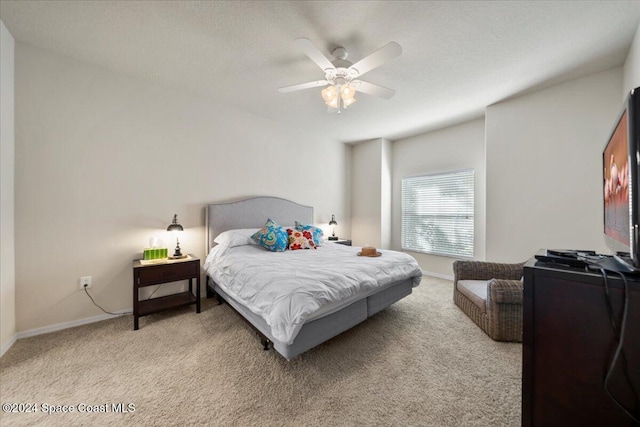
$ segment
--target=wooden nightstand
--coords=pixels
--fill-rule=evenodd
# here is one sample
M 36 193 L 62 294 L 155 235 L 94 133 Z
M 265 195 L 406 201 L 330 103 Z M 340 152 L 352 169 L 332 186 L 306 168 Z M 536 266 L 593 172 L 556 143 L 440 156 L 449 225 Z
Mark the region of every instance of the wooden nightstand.
M 352 240 L 340 239 L 338 240 L 327 240 L 327 242 L 331 243 L 335 243 L 344 245 L 348 246 L 352 246 Z
M 133 302 L 134 330 L 139 330 L 139 318 L 169 309 L 196 303 L 196 312 L 200 313 L 201 309 L 200 296 L 200 259 L 192 255 L 188 255 L 187 258 L 176 260 L 165 260 L 157 262 L 146 263 L 140 259 L 133 262 Z M 189 280 L 189 290 L 175 294 L 139 301 L 139 289 L 143 287 L 184 280 Z M 195 295 L 194 296 L 192 279 L 196 279 Z

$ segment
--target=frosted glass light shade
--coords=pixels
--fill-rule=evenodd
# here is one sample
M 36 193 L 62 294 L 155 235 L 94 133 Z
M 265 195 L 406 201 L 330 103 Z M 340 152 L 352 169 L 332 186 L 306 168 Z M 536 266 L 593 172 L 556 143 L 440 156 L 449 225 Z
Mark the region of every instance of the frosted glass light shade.
M 327 104 L 333 100 L 337 99 L 337 90 L 335 86 L 331 85 L 322 90 L 321 95 L 322 93 L 322 97 Z
M 356 91 L 354 87 L 348 84 L 346 84 L 341 87 L 341 96 L 343 101 L 347 101 L 349 99 L 353 99 Z
M 342 102 L 345 109 L 351 105 L 356 102 L 356 99 L 352 97 L 353 98 L 344 99 L 343 97 L 343 102 Z

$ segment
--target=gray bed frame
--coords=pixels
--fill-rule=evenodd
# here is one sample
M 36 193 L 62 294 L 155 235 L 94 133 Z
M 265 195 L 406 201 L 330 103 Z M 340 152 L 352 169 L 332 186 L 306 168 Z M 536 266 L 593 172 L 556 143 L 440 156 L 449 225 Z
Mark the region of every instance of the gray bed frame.
M 337 311 L 304 324 L 293 343 L 289 345 L 274 339 L 264 319 L 252 312 L 228 295 L 207 275 L 206 280 L 207 298 L 216 297 L 220 303 L 227 302 L 260 336 L 265 351 L 271 347 L 288 360 L 342 333 L 411 293 L 413 287 L 411 278 L 388 286 L 375 293 L 356 301 Z M 208 204 L 206 210 L 206 242 L 207 252 L 215 245 L 214 238 L 219 234 L 230 229 L 261 228 L 269 217 L 280 225 L 294 225 L 295 221 L 306 224 L 313 224 L 313 208 L 284 199 L 275 197 L 254 197 L 232 202 Z

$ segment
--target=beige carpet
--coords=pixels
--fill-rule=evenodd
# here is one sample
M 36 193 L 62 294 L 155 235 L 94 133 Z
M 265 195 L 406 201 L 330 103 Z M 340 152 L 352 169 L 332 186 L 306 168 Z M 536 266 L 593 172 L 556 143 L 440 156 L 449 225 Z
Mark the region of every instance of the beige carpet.
M 227 305 L 217 306 L 212 299 L 204 301 L 202 314 L 195 314 L 194 308 L 187 308 L 140 319 L 140 330 L 133 332 L 133 317 L 126 316 L 45 335 L 19 340 L 0 360 L 0 399 L 2 403 L 35 403 L 41 411 L 41 404 L 72 405 L 77 412 L 71 414 L 1 413 L 1 426 L 40 425 L 222 425 L 313 426 L 318 425 L 515 426 L 520 424 L 521 375 L 521 344 L 493 342 L 452 303 L 452 283 L 425 277 L 421 285 L 408 297 L 349 331 L 289 362 L 272 351 L 263 351 L 256 337 Z M 135 404 L 134 413 L 78 413 L 78 404 L 103 405 L 113 403 Z

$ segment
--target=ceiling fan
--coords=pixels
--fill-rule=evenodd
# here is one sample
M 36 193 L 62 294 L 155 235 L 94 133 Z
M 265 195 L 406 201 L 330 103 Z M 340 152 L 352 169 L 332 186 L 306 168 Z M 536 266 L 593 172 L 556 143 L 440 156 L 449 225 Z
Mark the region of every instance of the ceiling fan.
M 354 96 L 357 91 L 389 100 L 395 94 L 394 90 L 366 82 L 358 79 L 362 75 L 386 62 L 399 56 L 402 52 L 401 46 L 392 41 L 354 64 L 346 59 L 348 55 L 347 50 L 342 47 L 335 48 L 332 52 L 334 60 L 330 60 L 306 38 L 297 38 L 294 43 L 325 72 L 325 79 L 279 88 L 278 92 L 285 93 L 319 87 L 327 87 L 320 92 L 326 104 L 329 108 L 329 112 L 341 113 L 341 109 L 345 109 L 356 101 Z

